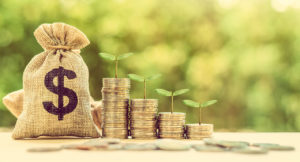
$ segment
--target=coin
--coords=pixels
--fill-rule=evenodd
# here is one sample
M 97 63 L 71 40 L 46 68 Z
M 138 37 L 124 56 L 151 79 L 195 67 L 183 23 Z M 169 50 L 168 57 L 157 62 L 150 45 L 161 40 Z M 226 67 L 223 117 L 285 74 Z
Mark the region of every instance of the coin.
M 151 116 L 143 116 L 133 115 L 129 114 L 131 115 L 129 116 L 131 120 L 143 120 L 148 121 L 148 120 L 152 121 L 156 121 L 156 116 L 155 115 Z
M 186 128 L 188 132 L 198 132 L 209 131 L 213 131 L 213 124 L 206 124 L 202 123 L 204 124 L 200 124 L 196 123 L 198 124 L 186 124 Z
M 131 131 L 131 135 L 135 137 L 138 136 L 144 137 L 145 136 L 149 136 L 153 137 L 157 136 L 156 133 L 157 132 L 137 132 Z
M 95 138 L 97 139 L 92 139 L 85 142 L 82 144 L 96 143 L 98 143 L 103 144 L 101 143 L 110 144 L 117 144 L 121 143 L 121 140 L 116 138 Z
M 191 146 L 197 151 L 208 152 L 222 152 L 226 151 L 226 149 L 215 146 L 201 145 L 195 145 Z
M 150 143 L 143 144 L 131 143 L 126 143 L 123 147 L 123 149 L 127 150 L 138 151 L 143 151 L 152 150 L 156 150 L 157 148 L 158 147 L 154 144 Z
M 156 130 L 156 115 L 158 110 L 157 108 L 158 104 L 158 100 L 156 99 L 133 99 L 131 100 L 130 113 L 130 126 L 131 134 L 132 138 L 137 139 L 152 139 L 156 137 L 157 137 Z
M 158 108 L 148 107 L 137 108 L 132 106 L 131 107 L 131 112 L 139 113 L 143 112 L 148 113 L 155 113 L 156 114 L 158 110 Z
M 76 149 L 77 147 L 78 146 L 82 144 L 70 144 L 68 145 L 64 145 L 63 144 L 62 149 Z
M 121 138 L 127 138 L 128 134 L 128 116 L 129 100 L 130 96 L 129 92 L 130 86 L 130 79 L 128 78 L 103 78 L 102 97 L 102 102 L 104 111 L 103 128 L 102 132 L 104 137 Z
M 158 115 L 158 119 L 162 121 L 163 120 L 185 120 L 185 113 L 181 113 L 175 112 L 171 113 L 167 112 L 160 112 Z
M 240 141 L 235 141 L 219 140 L 209 139 L 205 139 L 204 141 L 206 145 L 212 145 L 221 147 L 230 149 L 239 148 L 244 148 L 249 146 L 250 144 L 248 142 Z
M 62 147 L 34 147 L 36 148 L 30 148 L 26 150 L 29 152 L 54 152 L 62 150 Z
M 246 146 L 248 147 L 236 148 L 231 151 L 238 153 L 249 154 L 264 154 L 268 153 L 268 150 L 264 148 L 256 147 L 250 147 Z
M 141 136 L 143 135 L 136 137 L 132 137 L 132 139 L 141 140 L 153 140 L 157 139 L 157 136 Z
M 123 128 L 127 126 L 129 124 L 125 123 L 104 123 L 103 126 L 105 128 Z
M 111 134 L 103 134 L 104 137 L 109 138 L 113 138 L 126 139 L 128 138 L 128 134 L 119 134 L 113 133 Z
M 264 148 L 270 150 L 285 151 L 290 151 L 295 150 L 295 148 L 291 146 L 285 146 L 277 144 L 267 143 L 255 143 L 251 145 L 254 146 Z
M 166 127 L 179 126 L 183 127 L 185 123 L 185 120 L 180 120 L 176 121 L 172 120 L 168 121 L 169 120 L 163 121 L 162 121 L 158 119 L 158 126 L 161 127 Z
M 187 124 L 186 127 L 186 135 L 187 139 L 195 139 L 200 140 L 202 139 L 211 137 L 213 133 L 213 125 L 211 124 Z
M 156 140 L 155 143 L 159 149 L 163 150 L 172 151 L 186 151 L 190 149 L 191 147 L 191 145 L 187 144 L 184 142 L 178 140 L 170 139 L 158 139 L 160 140 Z
M 158 124 L 157 122 L 158 128 L 158 134 L 159 138 L 169 138 L 182 139 L 185 137 L 184 135 L 185 113 L 180 113 L 176 112 L 172 113 L 168 112 L 160 112 L 158 115 Z
M 168 133 L 166 132 L 173 133 L 184 133 L 184 128 L 180 126 L 175 126 L 177 127 L 159 127 L 160 132 L 163 132 Z

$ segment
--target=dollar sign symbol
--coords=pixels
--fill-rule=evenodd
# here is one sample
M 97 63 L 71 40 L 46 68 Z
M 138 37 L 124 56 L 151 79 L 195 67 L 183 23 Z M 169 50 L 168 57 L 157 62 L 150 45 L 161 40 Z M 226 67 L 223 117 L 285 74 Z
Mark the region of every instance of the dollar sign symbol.
M 78 99 L 76 93 L 72 90 L 64 87 L 64 77 L 65 75 L 68 79 L 72 79 L 76 78 L 76 73 L 73 71 L 64 69 L 63 67 L 59 66 L 59 68 L 54 69 L 47 73 L 45 77 L 44 83 L 48 90 L 58 95 L 58 107 L 55 107 L 55 106 L 52 101 L 49 101 L 43 102 L 44 109 L 48 112 L 55 115 L 58 115 L 58 120 L 63 120 L 63 116 L 68 113 L 72 112 L 76 107 L 78 102 Z M 64 108 L 63 97 L 63 96 L 67 96 L 69 99 L 69 103 Z M 53 82 L 53 81 L 56 76 L 58 77 L 58 84 L 56 87 Z

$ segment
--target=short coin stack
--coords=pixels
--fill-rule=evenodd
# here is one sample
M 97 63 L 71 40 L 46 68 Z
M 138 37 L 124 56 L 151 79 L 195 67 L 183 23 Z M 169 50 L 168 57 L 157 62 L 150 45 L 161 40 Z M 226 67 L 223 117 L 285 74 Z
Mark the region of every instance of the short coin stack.
M 127 78 L 103 78 L 102 98 L 102 102 L 104 111 L 103 132 L 102 133 L 104 137 L 117 138 L 121 138 L 123 139 L 128 138 L 128 114 L 129 100 L 129 96 L 130 80 Z
M 133 139 L 153 139 L 157 138 L 156 117 L 158 109 L 158 100 L 156 99 L 133 99 L 131 100 L 130 119 L 130 129 L 131 135 Z
M 208 138 L 212 136 L 213 130 L 213 124 L 186 124 L 186 135 L 188 139 L 198 139 L 200 140 L 204 138 Z
M 171 113 L 167 112 L 160 112 L 158 116 L 158 129 L 159 133 L 158 134 L 160 138 L 166 138 L 179 139 L 183 139 L 184 137 L 184 133 L 185 115 L 186 117 L 185 113 L 181 113 L 175 112 Z

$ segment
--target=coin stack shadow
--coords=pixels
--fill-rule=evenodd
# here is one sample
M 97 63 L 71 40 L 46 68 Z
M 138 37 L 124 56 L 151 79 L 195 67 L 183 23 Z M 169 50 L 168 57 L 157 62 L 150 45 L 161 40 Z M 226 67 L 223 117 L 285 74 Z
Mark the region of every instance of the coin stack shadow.
M 165 138 L 180 139 L 184 139 L 184 131 L 185 117 L 185 113 L 181 113 L 175 112 L 171 113 L 167 112 L 162 112 L 158 114 L 158 134 L 159 138 Z
M 103 78 L 102 98 L 102 102 L 104 111 L 104 117 L 102 133 L 103 137 L 114 138 L 119 138 L 124 139 L 128 138 L 128 118 L 129 98 L 130 80 L 127 78 Z
M 131 137 L 134 139 L 155 139 L 157 138 L 156 117 L 158 109 L 158 100 L 156 99 L 133 99 L 131 100 L 130 111 L 130 127 Z
M 200 124 L 196 123 L 198 124 L 186 124 L 186 135 L 188 139 L 193 139 L 200 140 L 204 138 L 210 138 L 212 136 L 213 130 L 213 124 Z

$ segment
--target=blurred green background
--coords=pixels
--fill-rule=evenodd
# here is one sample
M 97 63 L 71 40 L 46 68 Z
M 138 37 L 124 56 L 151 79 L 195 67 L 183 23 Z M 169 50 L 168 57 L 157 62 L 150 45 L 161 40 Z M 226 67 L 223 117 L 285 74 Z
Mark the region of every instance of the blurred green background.
M 203 120 L 207 123 L 214 123 L 217 131 L 300 131 L 300 123 L 300 3 L 296 0 L 253 0 L 249 1 L 237 0 L 153 0 L 149 1 L 133 0 L 115 0 L 111 1 L 89 0 L 0 0 L 0 99 L 8 93 L 22 88 L 22 74 L 25 67 L 33 56 L 43 51 L 33 36 L 33 32 L 41 23 L 64 22 L 75 26 L 85 33 L 91 42 L 89 46 L 82 50 L 82 56 L 89 68 L 90 76 L 90 88 L 92 96 L 97 100 L 101 99 L 102 77 L 114 77 L 114 67 L 112 63 L 99 58 L 98 53 L 103 52 L 118 54 L 129 52 L 135 52 L 134 56 L 120 62 L 119 76 L 126 77 L 129 72 L 147 76 L 152 74 L 161 73 L 163 77 L 148 84 L 148 97 L 159 99 L 159 111 L 170 111 L 170 99 L 157 95 L 154 91 L 155 87 L 171 90 L 186 88 L 192 89 L 189 93 L 175 98 L 175 111 L 187 112 L 187 123 L 197 122 L 197 111 L 182 104 L 182 99 L 192 99 L 200 102 L 211 99 L 220 100 L 217 104 L 203 111 Z M 0 101 L 0 127 L 12 127 L 17 119 L 9 113 Z M 143 84 L 132 81 L 131 98 L 143 98 Z

